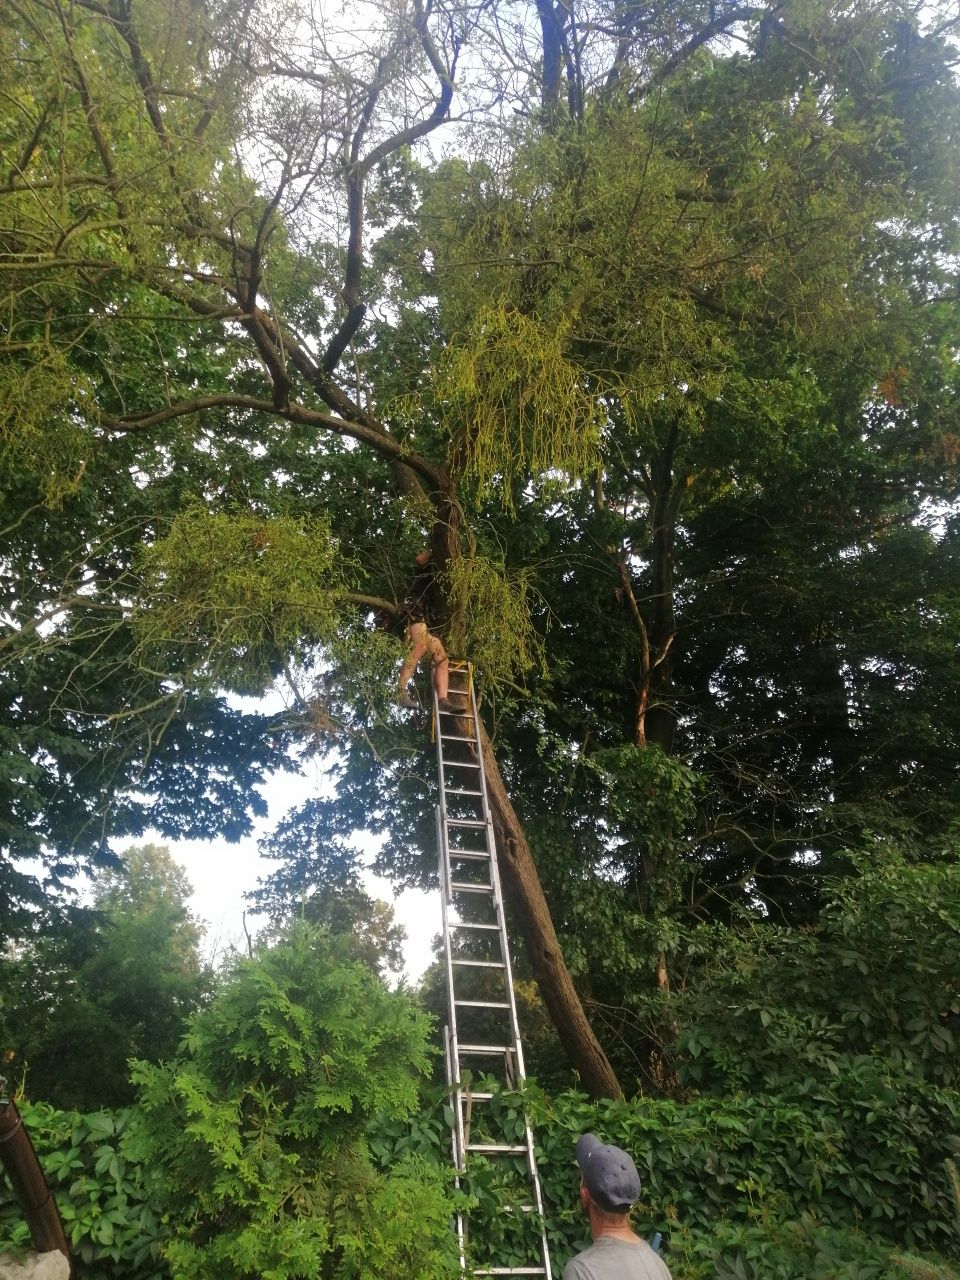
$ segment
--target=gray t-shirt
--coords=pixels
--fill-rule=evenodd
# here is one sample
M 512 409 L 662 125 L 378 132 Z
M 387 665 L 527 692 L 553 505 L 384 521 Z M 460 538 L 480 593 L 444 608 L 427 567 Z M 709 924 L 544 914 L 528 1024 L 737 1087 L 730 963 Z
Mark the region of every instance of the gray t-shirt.
M 644 1240 L 629 1241 L 603 1235 L 596 1242 L 569 1262 L 564 1269 L 562 1280 L 671 1280 L 670 1273 L 663 1261 Z

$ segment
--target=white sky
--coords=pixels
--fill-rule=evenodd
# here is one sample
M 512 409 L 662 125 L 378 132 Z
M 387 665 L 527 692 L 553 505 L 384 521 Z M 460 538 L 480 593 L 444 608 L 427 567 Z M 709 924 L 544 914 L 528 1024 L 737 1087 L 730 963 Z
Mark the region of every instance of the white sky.
M 143 838 L 166 844 L 175 858 L 184 869 L 195 891 L 190 903 L 191 911 L 206 924 L 206 956 L 216 959 L 229 945 L 245 948 L 243 913 L 247 910 L 247 927 L 253 935 L 264 921 L 246 909 L 243 896 L 256 887 L 258 880 L 270 874 L 279 864 L 258 856 L 257 845 L 291 807 L 330 789 L 322 769 L 315 765 L 302 775 L 278 774 L 265 789 L 269 810 L 267 818 L 258 822 L 254 834 L 232 845 L 223 839 L 170 841 L 152 832 Z M 416 982 L 433 959 L 432 942 L 441 929 L 440 893 L 409 890 L 395 896 L 390 882 L 367 872 L 365 887 L 372 896 L 393 904 L 397 922 L 405 928 L 408 937 L 404 949 L 406 980 Z

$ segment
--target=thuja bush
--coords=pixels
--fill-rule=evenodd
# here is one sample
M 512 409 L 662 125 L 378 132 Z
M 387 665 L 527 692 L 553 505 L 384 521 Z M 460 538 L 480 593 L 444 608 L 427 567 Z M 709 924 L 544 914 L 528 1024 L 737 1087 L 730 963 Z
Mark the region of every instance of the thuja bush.
M 215 999 L 192 1019 L 180 1058 L 162 1065 L 135 1064 L 134 1077 L 140 1087 L 139 1158 L 149 1170 L 157 1196 L 175 1230 L 163 1250 L 174 1280 L 255 1277 L 259 1280 L 348 1280 L 403 1276 L 413 1280 L 437 1280 L 457 1274 L 457 1259 L 449 1225 L 455 1197 L 440 1165 L 412 1152 L 380 1170 L 371 1161 L 367 1131 L 374 1116 L 397 1120 L 410 1115 L 418 1105 L 418 1086 L 429 1068 L 428 1020 L 404 993 L 389 991 L 369 969 L 348 959 L 337 939 L 298 923 L 284 940 L 253 958 L 238 958 Z

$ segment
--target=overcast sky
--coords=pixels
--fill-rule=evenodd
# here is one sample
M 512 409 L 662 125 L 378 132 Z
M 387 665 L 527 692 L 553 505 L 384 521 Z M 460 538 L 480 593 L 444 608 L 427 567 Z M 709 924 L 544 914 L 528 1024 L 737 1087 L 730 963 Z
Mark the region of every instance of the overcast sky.
M 205 922 L 207 935 L 206 953 L 216 958 L 228 945 L 245 946 L 243 922 L 244 895 L 276 867 L 276 863 L 258 857 L 257 840 L 273 828 L 288 809 L 328 790 L 329 785 L 318 763 L 312 763 L 302 776 L 279 774 L 264 788 L 269 808 L 268 817 L 258 823 L 255 834 L 233 845 L 222 839 L 207 841 L 170 841 L 158 836 L 147 837 L 168 845 L 174 857 L 183 866 L 195 891 L 190 905 L 195 915 Z M 407 931 L 405 978 L 416 982 L 433 959 L 432 942 L 441 929 L 439 894 L 410 889 L 395 897 L 389 881 L 368 874 L 365 884 L 370 895 L 393 904 L 398 921 Z M 262 921 L 247 912 L 247 926 L 254 935 Z

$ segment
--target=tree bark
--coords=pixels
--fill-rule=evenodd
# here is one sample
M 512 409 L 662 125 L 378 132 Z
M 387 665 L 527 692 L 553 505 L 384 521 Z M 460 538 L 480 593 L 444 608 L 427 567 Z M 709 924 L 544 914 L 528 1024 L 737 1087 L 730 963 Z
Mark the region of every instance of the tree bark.
M 57 1206 L 17 1108 L 12 1101 L 3 1098 L 0 1102 L 0 1161 L 26 1219 L 34 1248 L 39 1252 L 61 1251 L 70 1266 L 70 1275 L 74 1274 L 71 1256 Z
M 650 474 L 652 484 L 651 551 L 653 586 L 652 620 L 649 629 L 650 649 L 662 656 L 650 674 L 656 677 L 655 686 L 651 681 L 649 704 L 646 709 L 646 741 L 656 744 L 669 754 L 673 752 L 676 716 L 670 697 L 672 682 L 672 661 L 671 646 L 676 630 L 674 562 L 676 523 L 681 496 L 676 484 L 673 467 L 673 458 L 678 430 L 674 425 L 665 447 L 651 463 Z
M 505 888 L 518 914 L 527 951 L 541 995 L 562 1043 L 587 1092 L 594 1098 L 623 1098 L 623 1090 L 588 1020 L 564 959 L 532 854 L 521 824 L 509 798 L 489 736 L 481 720 L 480 729 L 484 768 Z

